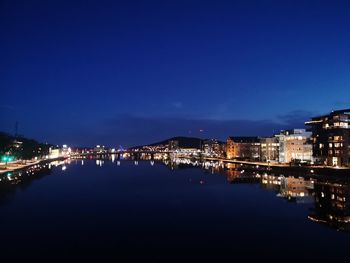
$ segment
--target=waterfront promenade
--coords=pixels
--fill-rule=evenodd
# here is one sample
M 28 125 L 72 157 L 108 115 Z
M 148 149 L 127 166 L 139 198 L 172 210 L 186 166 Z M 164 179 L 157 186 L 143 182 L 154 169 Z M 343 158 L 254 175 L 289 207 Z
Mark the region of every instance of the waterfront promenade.
M 17 161 L 8 163 L 7 164 L 3 163 L 0 164 L 0 174 L 3 173 L 9 172 L 22 169 L 29 167 L 33 165 L 39 164 L 42 160 L 38 160 L 34 161 L 26 161 L 25 163 Z
M 22 161 L 18 161 L 7 163 L 7 165 L 4 164 L 6 163 L 1 163 L 0 166 L 0 174 L 6 173 L 8 172 L 12 172 L 17 170 L 21 170 L 39 164 L 53 161 L 57 160 L 61 160 L 66 158 L 68 157 L 58 157 L 56 158 L 46 159 L 32 160 Z

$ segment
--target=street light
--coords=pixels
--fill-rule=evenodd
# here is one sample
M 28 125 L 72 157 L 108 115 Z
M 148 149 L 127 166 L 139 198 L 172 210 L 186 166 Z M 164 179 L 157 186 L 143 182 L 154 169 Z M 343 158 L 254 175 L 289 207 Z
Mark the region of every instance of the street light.
M 13 161 L 14 157 L 13 156 L 5 155 L 2 157 L 2 162 L 5 162 L 5 170 L 7 167 L 7 163 Z

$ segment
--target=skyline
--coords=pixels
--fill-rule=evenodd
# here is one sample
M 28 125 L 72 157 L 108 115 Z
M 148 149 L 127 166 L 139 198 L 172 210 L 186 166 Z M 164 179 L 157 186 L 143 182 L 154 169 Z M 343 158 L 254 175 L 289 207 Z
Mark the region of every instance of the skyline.
M 0 31 L 4 41 L 0 41 L 2 100 L 0 104 L 0 130 L 13 133 L 16 121 L 19 121 L 19 133 L 48 143 L 87 146 L 97 144 L 130 146 L 154 142 L 174 136 L 213 137 L 222 140 L 231 135 L 270 135 L 282 129 L 303 127 L 303 123 L 311 117 L 337 109 L 349 108 L 350 102 L 347 98 L 350 81 L 348 71 L 350 37 L 347 33 L 350 22 L 350 4 L 345 2 L 310 1 L 301 3 L 290 1 L 250 1 L 237 1 L 233 3 L 206 1 L 156 1 L 98 2 L 38 1 L 30 2 L 2 1 L 0 11 Z

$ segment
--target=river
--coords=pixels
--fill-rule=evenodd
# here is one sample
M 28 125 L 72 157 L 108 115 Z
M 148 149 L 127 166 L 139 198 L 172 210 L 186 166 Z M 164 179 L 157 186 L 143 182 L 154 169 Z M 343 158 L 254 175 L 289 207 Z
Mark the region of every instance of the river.
M 348 180 L 330 180 L 314 178 L 302 178 L 269 174 L 249 173 L 230 164 L 191 162 L 187 160 L 118 160 L 107 158 L 103 159 L 83 159 L 59 162 L 34 167 L 29 170 L 2 175 L 0 183 L 0 251 L 3 257 L 46 260 L 63 259 L 94 259 L 101 260 L 112 257 L 123 262 L 134 261 L 170 262 L 207 260 L 222 261 L 226 259 L 258 259 L 267 258 L 275 261 L 327 258 L 336 260 L 346 256 L 349 242 L 350 194 Z

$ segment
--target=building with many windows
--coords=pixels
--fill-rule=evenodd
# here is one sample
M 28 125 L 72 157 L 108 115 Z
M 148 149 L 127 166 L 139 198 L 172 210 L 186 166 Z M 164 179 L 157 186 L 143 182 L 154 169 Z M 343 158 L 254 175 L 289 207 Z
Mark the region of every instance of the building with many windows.
M 350 109 L 332 111 L 330 114 L 311 118 L 311 120 L 304 123 L 311 128 L 308 130 L 312 132 L 313 155 L 316 163 L 332 166 L 350 166 Z
M 266 138 L 262 138 L 260 139 L 261 147 L 261 161 L 266 162 L 278 162 L 279 160 L 279 145 L 278 138 L 276 137 L 268 137 Z
M 312 145 L 310 141 L 311 136 L 311 132 L 308 132 L 304 129 L 293 129 L 291 130 L 281 131 L 281 133 L 275 136 L 278 138 L 279 146 L 279 163 L 289 163 L 293 162 L 298 163 L 303 163 L 305 162 L 310 163 L 313 161 L 312 154 Z
M 179 149 L 179 141 L 177 140 L 170 140 L 168 144 L 168 150 L 170 151 L 174 151 Z
M 261 154 L 261 146 L 260 141 L 258 137 L 234 137 L 230 136 L 227 140 L 226 149 L 226 155 L 228 159 L 254 160 L 260 160 Z
M 209 139 L 203 141 L 202 148 L 203 153 L 207 156 L 216 157 L 223 157 L 225 152 L 225 144 L 215 139 Z

